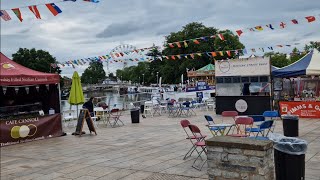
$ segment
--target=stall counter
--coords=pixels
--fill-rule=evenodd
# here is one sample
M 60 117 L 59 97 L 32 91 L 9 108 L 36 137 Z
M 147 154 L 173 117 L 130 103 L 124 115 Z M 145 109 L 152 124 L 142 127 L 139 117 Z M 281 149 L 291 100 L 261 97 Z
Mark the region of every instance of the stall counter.
M 62 136 L 61 114 L 59 112 L 58 114 L 42 116 L 28 117 L 19 116 L 9 119 L 0 119 L 0 146 L 4 146 L 26 142 L 43 139 L 54 137 Z
M 320 102 L 318 101 L 280 101 L 279 104 L 280 110 L 280 114 L 282 115 L 287 114 L 291 114 L 296 115 L 302 118 L 320 118 Z

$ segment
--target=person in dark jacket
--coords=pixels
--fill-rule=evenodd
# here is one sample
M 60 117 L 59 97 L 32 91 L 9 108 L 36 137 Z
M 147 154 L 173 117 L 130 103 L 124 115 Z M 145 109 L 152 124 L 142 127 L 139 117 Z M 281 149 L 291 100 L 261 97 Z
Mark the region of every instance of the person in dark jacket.
M 83 104 L 83 108 L 85 108 L 89 110 L 91 117 L 95 116 L 94 115 L 94 108 L 93 101 L 94 97 L 91 97 L 88 101 Z

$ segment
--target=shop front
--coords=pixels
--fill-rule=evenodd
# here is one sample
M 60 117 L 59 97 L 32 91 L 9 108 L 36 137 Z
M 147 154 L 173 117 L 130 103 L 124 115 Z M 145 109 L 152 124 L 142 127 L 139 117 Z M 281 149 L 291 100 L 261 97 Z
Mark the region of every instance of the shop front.
M 254 57 L 256 58 L 242 59 L 234 59 L 230 60 L 216 61 L 216 68 L 215 72 L 216 82 L 216 113 L 220 114 L 224 111 L 236 111 L 240 114 L 245 115 L 251 115 L 262 114 L 263 112 L 271 109 L 271 86 L 270 88 L 271 80 L 270 75 L 271 71 L 270 66 L 270 62 L 269 58 Z

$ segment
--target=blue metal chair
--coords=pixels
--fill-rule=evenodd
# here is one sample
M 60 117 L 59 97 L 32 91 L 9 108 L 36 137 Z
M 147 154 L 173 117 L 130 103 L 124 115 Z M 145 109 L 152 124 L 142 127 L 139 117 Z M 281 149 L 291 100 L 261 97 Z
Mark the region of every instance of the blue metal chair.
M 274 129 L 276 125 L 276 120 L 278 119 L 279 115 L 278 111 L 265 111 L 263 114 L 263 115 L 265 118 L 265 120 L 273 120 L 275 121 L 272 128 L 271 132 L 274 132 Z
M 204 116 L 208 123 L 207 127 L 208 127 L 213 136 L 218 136 L 218 133 L 223 134 L 225 129 L 227 128 L 223 127 L 212 127 L 210 126 L 215 124 L 212 117 L 208 115 L 204 115 Z
M 268 137 L 269 132 L 270 132 L 274 122 L 274 120 L 266 120 L 268 121 L 264 121 L 259 127 L 255 128 L 247 128 L 246 131 L 250 133 L 248 134 L 255 133 L 256 133 L 255 137 L 253 138 L 258 139 L 262 139 L 266 137 L 267 135 Z M 261 136 L 258 135 L 261 134 Z

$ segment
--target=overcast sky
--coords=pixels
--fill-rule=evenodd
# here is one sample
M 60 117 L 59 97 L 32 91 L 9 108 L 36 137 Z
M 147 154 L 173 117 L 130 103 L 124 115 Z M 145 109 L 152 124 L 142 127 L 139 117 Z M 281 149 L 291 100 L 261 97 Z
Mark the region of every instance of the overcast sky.
M 113 0 L 100 0 L 100 3 L 90 3 L 77 0 L 77 2 L 64 2 L 55 4 L 64 12 L 54 17 L 44 5 L 38 6 L 42 19 L 38 21 L 28 8 L 22 8 L 23 23 L 21 23 L 11 11 L 7 11 L 13 20 L 5 22 L 1 19 L 1 52 L 9 57 L 21 47 L 47 50 L 60 62 L 108 54 L 112 49 L 121 44 L 129 44 L 139 48 L 150 47 L 154 43 L 159 46 L 163 44 L 165 36 L 172 32 L 180 30 L 186 24 L 192 22 L 201 22 L 208 26 L 213 26 L 221 30 L 226 29 L 234 30 L 242 29 L 246 32 L 239 39 L 248 49 L 272 46 L 279 44 L 287 44 L 302 43 L 296 47 L 302 50 L 305 43 L 320 40 L 320 0 L 314 0 L 214 0 Z M 55 0 L 1 0 L 1 9 L 9 9 L 42 3 L 59 2 Z M 250 32 L 244 29 L 260 25 L 264 26 L 271 23 L 277 29 L 273 31 L 266 29 L 260 32 Z M 304 16 L 316 16 L 317 20 L 312 23 L 307 23 Z M 63 68 L 63 75 L 71 75 L 75 69 L 69 68 Z M 282 52 L 289 52 L 293 49 L 287 47 L 274 50 Z M 123 64 L 109 65 L 109 70 L 113 71 Z M 284 29 L 278 29 L 280 22 L 285 22 L 288 26 Z M 86 66 L 77 66 L 76 70 L 82 73 Z M 298 19 L 299 25 L 293 25 L 290 19 Z

